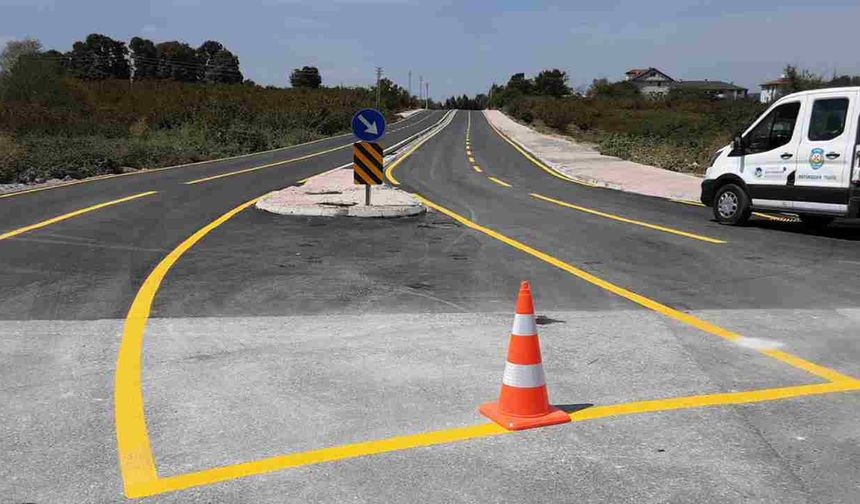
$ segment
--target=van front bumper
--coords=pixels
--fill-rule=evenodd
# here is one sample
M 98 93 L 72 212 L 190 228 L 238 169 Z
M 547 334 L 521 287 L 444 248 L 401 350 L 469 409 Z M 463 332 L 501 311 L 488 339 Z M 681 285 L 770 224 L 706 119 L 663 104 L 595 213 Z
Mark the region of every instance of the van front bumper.
M 701 197 L 700 199 L 703 204 L 709 207 L 712 207 L 714 197 L 716 181 L 714 180 L 707 179 L 702 182 L 701 187 Z

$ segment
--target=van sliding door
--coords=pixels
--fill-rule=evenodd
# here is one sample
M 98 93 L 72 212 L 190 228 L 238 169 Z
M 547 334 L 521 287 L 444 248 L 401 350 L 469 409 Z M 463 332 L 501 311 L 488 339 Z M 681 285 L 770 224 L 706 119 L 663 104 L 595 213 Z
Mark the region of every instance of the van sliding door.
M 795 209 L 836 213 L 842 213 L 847 210 L 849 181 L 851 173 L 855 137 L 854 126 L 849 119 L 855 116 L 857 96 L 854 92 L 834 92 L 828 93 L 817 93 L 810 98 L 810 115 L 802 134 L 798 151 L 795 185 L 798 192 L 795 205 Z

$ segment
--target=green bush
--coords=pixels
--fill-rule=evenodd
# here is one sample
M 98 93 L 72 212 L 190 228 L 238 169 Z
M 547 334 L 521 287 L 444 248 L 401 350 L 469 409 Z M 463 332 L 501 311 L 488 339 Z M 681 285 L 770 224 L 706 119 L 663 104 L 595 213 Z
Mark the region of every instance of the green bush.
M 0 183 L 9 183 L 14 181 L 18 171 L 19 161 L 22 151 L 20 147 L 16 144 L 12 138 L 0 135 Z
M 765 109 L 760 103 L 746 100 L 716 102 L 678 93 L 668 100 L 649 100 L 624 95 L 617 98 L 605 93 L 588 98 L 575 97 L 551 98 L 528 96 L 518 98 L 506 106 L 507 112 L 518 120 L 530 123 L 541 123 L 562 133 L 570 133 L 598 143 L 599 150 L 605 154 L 677 171 L 702 172 L 712 152 L 727 143 L 733 134 L 754 120 Z
M 86 82 L 67 77 L 48 74 L 39 67 L 20 77 L 21 83 L 6 81 L 0 90 L 7 99 L 0 99 L 0 181 L 7 182 L 69 177 L 77 178 L 120 171 L 122 167 L 151 168 L 279 148 L 347 131 L 354 111 L 373 104 L 375 97 L 368 89 L 325 88 L 312 90 L 265 88 L 253 86 L 189 84 L 167 81 L 110 81 Z M 51 80 L 29 92 L 25 84 L 38 78 Z

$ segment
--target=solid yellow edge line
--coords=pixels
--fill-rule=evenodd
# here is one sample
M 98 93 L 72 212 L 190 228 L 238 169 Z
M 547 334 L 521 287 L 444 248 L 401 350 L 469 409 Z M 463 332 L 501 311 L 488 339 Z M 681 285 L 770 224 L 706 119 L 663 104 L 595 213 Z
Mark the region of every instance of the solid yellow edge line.
M 492 176 L 488 176 L 489 179 L 495 183 L 502 186 L 510 188 L 512 185 L 504 181 Z
M 487 119 L 487 124 L 505 141 L 508 143 L 535 165 L 552 176 L 570 182 L 589 187 L 597 187 L 597 185 L 578 180 L 565 175 L 550 167 L 544 164 L 522 148 L 498 129 Z
M 141 193 L 106 202 L 97 204 L 48 219 L 35 224 L 30 225 L 13 230 L 0 235 L 0 240 L 4 240 L 37 229 L 87 213 L 104 208 L 157 193 L 157 191 L 150 191 Z
M 259 166 L 220 174 L 184 182 L 185 185 L 192 185 L 219 179 L 251 172 L 304 160 L 308 159 L 339 150 L 352 146 L 352 143 L 348 144 L 321 151 L 290 159 Z
M 529 193 L 532 197 L 561 206 L 622 222 L 636 225 L 659 231 L 673 234 L 714 244 L 725 244 L 727 241 L 707 237 L 700 235 L 662 226 L 631 219 L 617 215 L 588 208 L 547 197 L 537 193 Z
M 804 396 L 860 390 L 860 382 L 848 383 L 827 383 L 804 385 L 736 392 L 710 394 L 633 402 L 613 405 L 590 407 L 570 414 L 572 421 L 579 421 L 614 416 L 633 414 L 722 405 L 771 401 Z
M 430 446 L 512 433 L 494 422 L 362 442 L 289 454 L 161 478 L 135 487 L 129 497 L 143 497 L 257 475 L 294 467 Z M 813 395 L 860 390 L 860 382 L 848 383 L 830 383 L 794 386 L 738 392 L 709 394 L 641 401 L 585 408 L 570 414 L 571 421 L 578 422 L 625 415 L 723 405 L 771 401 Z
M 710 334 L 732 341 L 738 341 L 742 339 L 741 335 L 690 314 L 679 311 L 656 301 L 602 279 L 561 260 L 489 228 L 480 225 L 444 207 L 416 194 L 423 204 L 452 218 L 464 225 L 487 235 L 603 289 L 665 316 Z M 807 361 L 799 357 L 781 351 L 758 348 L 758 352 L 778 360 L 791 366 L 805 371 L 825 380 L 836 382 L 859 383 L 857 379 Z
M 400 185 L 400 182 L 394 177 L 393 172 L 396 167 L 415 152 L 419 148 L 425 143 L 442 131 L 447 125 L 446 125 L 423 139 L 411 148 L 387 167 L 385 171 L 385 174 L 389 181 L 394 185 Z M 448 124 L 453 120 L 453 116 L 456 115 L 456 111 L 454 111 Z
M 116 430 L 118 454 L 126 495 L 132 495 L 138 487 L 157 481 L 157 473 L 149 441 L 145 419 L 141 377 L 141 364 L 143 337 L 155 295 L 161 283 L 170 269 L 183 254 L 211 231 L 257 201 L 259 197 L 236 207 L 193 234 L 163 258 L 147 277 L 134 299 L 127 315 L 117 359 L 114 395 Z

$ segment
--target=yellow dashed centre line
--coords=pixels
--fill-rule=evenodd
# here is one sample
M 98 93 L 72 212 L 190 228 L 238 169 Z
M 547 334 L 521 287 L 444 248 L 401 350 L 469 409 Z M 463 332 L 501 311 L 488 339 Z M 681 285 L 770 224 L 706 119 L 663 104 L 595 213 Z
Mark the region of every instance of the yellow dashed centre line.
M 27 232 L 46 227 L 52 224 L 76 217 L 90 212 L 147 196 L 152 195 L 157 193 L 157 191 L 150 191 L 141 193 L 114 200 L 101 203 L 87 207 L 64 214 L 30 225 L 16 229 L 0 235 L 0 240 L 11 238 Z
M 535 193 L 530 193 L 531 197 L 561 206 L 594 215 L 655 230 L 689 238 L 714 244 L 722 244 L 726 243 L 725 241 L 667 227 L 627 218 L 617 215 L 588 208 L 572 204 Z
M 473 165 L 473 168 L 476 172 L 481 173 L 484 171 L 477 165 Z
M 488 179 L 495 183 L 504 187 L 510 188 L 512 185 L 502 180 L 495 177 L 489 176 Z

